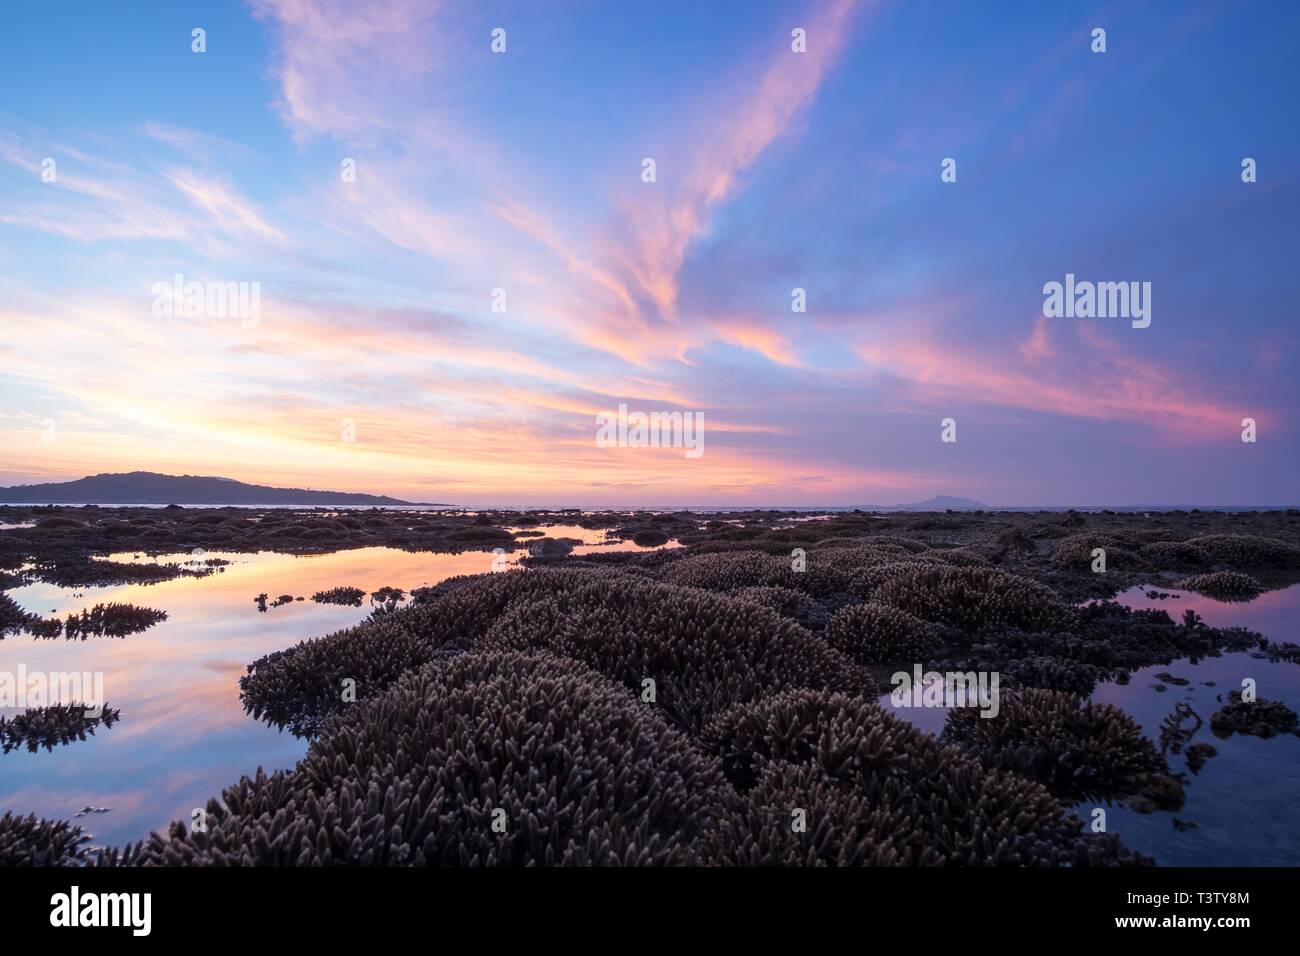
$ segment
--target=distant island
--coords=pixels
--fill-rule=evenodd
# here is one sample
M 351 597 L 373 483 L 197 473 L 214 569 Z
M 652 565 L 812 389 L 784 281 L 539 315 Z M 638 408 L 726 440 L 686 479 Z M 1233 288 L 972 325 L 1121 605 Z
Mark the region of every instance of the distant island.
M 22 485 L 0 488 L 0 503 L 9 504 L 268 505 L 304 505 L 401 506 L 420 504 L 382 495 L 276 487 L 250 484 L 227 478 L 207 476 L 178 476 L 142 471 L 124 473 L 105 473 L 65 482 Z
M 870 510 L 889 511 L 919 512 L 930 511 L 976 511 L 989 510 L 988 506 L 978 501 L 968 498 L 940 495 L 919 502 L 889 506 L 875 507 Z

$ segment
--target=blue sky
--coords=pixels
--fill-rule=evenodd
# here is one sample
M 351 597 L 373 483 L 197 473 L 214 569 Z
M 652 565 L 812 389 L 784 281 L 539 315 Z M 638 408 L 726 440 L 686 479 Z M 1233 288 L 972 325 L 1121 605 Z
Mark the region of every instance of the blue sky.
M 47 3 L 6 7 L 0 66 L 0 483 L 39 481 L 138 468 L 471 502 L 889 504 L 947 492 L 999 504 L 1293 504 L 1300 440 L 1296 422 L 1298 184 L 1296 5 L 1288 3 L 666 3 L 360 3 L 257 0 L 253 3 Z M 1042 285 L 1070 273 L 1083 280 L 1151 282 L 1152 325 L 1136 330 L 1127 320 L 1044 318 Z M 618 407 L 704 413 L 707 453 L 689 460 L 678 449 L 597 447 L 595 415 Z M 151 287 L 180 273 L 186 281 L 258 283 L 260 316 L 158 317 Z M 1258 421 L 1258 441 L 1240 441 L 1242 418 Z M 807 313 L 790 312 L 793 288 L 807 290 Z M 957 159 L 957 182 L 940 182 L 943 158 Z M 944 417 L 957 420 L 957 442 L 939 441 Z M 1258 181 L 1241 182 L 1242 158 L 1257 160 Z M 191 52 L 192 28 L 207 30 L 207 52 Z M 807 30 L 807 53 L 791 51 L 793 28 Z M 657 181 L 641 182 L 643 158 L 656 159 Z M 1106 52 L 1091 51 L 1093 27 L 1106 29 Z M 342 159 L 356 160 L 357 182 L 341 181 Z M 506 52 L 489 48 L 495 27 L 506 29 Z M 45 158 L 57 162 L 56 182 L 40 178 Z M 506 312 L 489 307 L 496 288 L 506 291 Z

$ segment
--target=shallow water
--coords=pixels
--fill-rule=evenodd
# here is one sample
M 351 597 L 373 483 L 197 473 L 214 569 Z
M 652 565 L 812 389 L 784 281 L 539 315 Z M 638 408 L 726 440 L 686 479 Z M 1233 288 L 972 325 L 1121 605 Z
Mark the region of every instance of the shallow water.
M 489 572 L 497 556 L 483 551 L 454 554 L 414 553 L 376 547 L 313 555 L 207 552 L 202 557 L 232 562 L 206 577 L 181 577 L 159 583 L 73 589 L 38 583 L 6 592 L 24 609 L 41 615 L 65 617 L 101 602 L 131 603 L 168 612 L 168 620 L 124 639 L 92 638 L 84 642 L 12 636 L 0 641 L 0 672 L 102 672 L 106 703 L 121 711 L 120 721 L 87 739 L 33 754 L 21 750 L 0 756 L 0 811 L 68 819 L 86 806 L 110 808 L 109 812 L 88 814 L 77 821 L 93 835 L 95 845 L 133 842 L 202 806 L 243 774 L 291 768 L 305 751 L 305 742 L 248 717 L 239 700 L 238 681 L 249 663 L 274 650 L 354 625 L 369 615 L 371 606 L 342 607 L 311 602 L 312 593 L 338 586 L 355 586 L 371 592 L 388 585 L 409 591 L 456 575 Z M 575 553 L 641 549 L 627 541 L 603 545 L 604 533 L 568 525 L 535 528 L 550 537 L 572 537 L 586 542 Z M 167 563 L 191 561 L 191 553 L 146 557 L 131 554 L 111 555 L 114 560 Z M 270 600 L 287 593 L 304 599 L 259 613 L 253 599 L 264 591 Z M 513 565 L 524 553 L 521 549 L 505 556 Z
M 1120 707 L 1134 718 L 1158 748 L 1161 722 L 1180 701 L 1192 706 L 1204 723 L 1183 745 L 1183 753 L 1166 755 L 1173 772 L 1185 775 L 1186 804 L 1180 811 L 1143 814 L 1122 806 L 1090 803 L 1076 805 L 1077 813 L 1090 823 L 1095 805 L 1106 809 L 1108 832 L 1118 833 L 1127 845 L 1155 857 L 1161 865 L 1300 865 L 1300 815 L 1294 811 L 1300 795 L 1300 738 L 1288 734 L 1265 739 L 1235 735 L 1223 741 L 1210 731 L 1209 717 L 1224 704 L 1215 697 L 1241 688 L 1242 678 L 1254 678 L 1260 699 L 1277 700 L 1300 712 L 1300 665 L 1258 659 L 1245 651 L 1194 661 L 1185 659 L 1136 671 L 1126 685 L 1108 682 L 1098 686 L 1091 699 Z M 1193 609 L 1209 626 L 1244 626 L 1278 642 L 1300 642 L 1300 584 L 1242 603 L 1220 602 L 1194 593 L 1158 588 L 1173 598 L 1147 598 L 1148 587 L 1136 587 L 1115 597 L 1129 608 L 1158 608 L 1179 621 L 1185 609 Z M 932 733 L 942 732 L 947 712 L 944 708 L 894 708 L 887 694 L 879 702 L 893 713 Z M 1186 765 L 1185 748 L 1198 742 L 1210 743 L 1218 752 L 1194 775 Z M 1162 682 L 1154 676 L 1163 672 L 1190 681 L 1184 686 Z M 1174 828 L 1174 818 L 1197 826 L 1181 832 Z
M 38 583 L 6 592 L 29 612 L 63 617 L 102 602 L 125 602 L 165 610 L 169 620 L 125 639 L 35 641 L 23 636 L 0 640 L 0 671 L 102 671 L 106 700 L 121 712 L 120 722 L 88 739 L 34 754 L 15 752 L 0 757 L 0 811 L 69 819 L 85 806 L 111 808 L 78 819 L 99 844 L 124 844 L 182 818 L 244 774 L 292 767 L 305 751 L 305 742 L 249 718 L 238 699 L 238 681 L 248 663 L 271 651 L 359 623 L 372 609 L 314 604 L 310 595 L 335 586 L 417 588 L 457 575 L 489 572 L 496 557 L 490 553 L 430 554 L 375 547 L 316 555 L 206 553 L 232 563 L 205 578 L 183 577 L 155 584 L 71 589 Z M 1093 696 L 1130 712 L 1157 745 L 1160 722 L 1181 699 L 1191 703 L 1206 723 L 1190 742 L 1209 741 L 1219 752 L 1196 774 L 1188 773 L 1183 755 L 1169 755 L 1174 771 L 1187 773 L 1187 804 L 1180 812 L 1143 815 L 1115 805 L 1107 808 L 1109 830 L 1165 864 L 1300 865 L 1300 816 L 1293 812 L 1300 789 L 1300 737 L 1217 739 L 1208 728 L 1217 695 L 1239 687 L 1242 676 L 1256 679 L 1260 696 L 1300 710 L 1300 667 L 1236 653 L 1194 664 L 1186 660 L 1138 671 L 1128 685 L 1104 684 Z M 1176 599 L 1152 600 L 1138 587 L 1118 597 L 1129 607 L 1159 607 L 1176 619 L 1190 606 L 1210 624 L 1247 626 L 1277 641 L 1300 641 L 1299 585 L 1245 603 L 1225 603 L 1178 591 Z M 528 529 L 583 541 L 575 553 L 641 549 L 629 542 L 608 543 L 604 532 L 571 525 Z M 943 709 L 901 709 L 894 712 L 935 733 L 943 730 Z M 305 598 L 259 614 L 253 600 L 261 592 Z M 1167 670 L 1192 682 L 1158 692 L 1153 674 Z M 185 563 L 189 553 L 151 557 L 123 554 L 113 559 Z M 1186 833 L 1173 830 L 1173 817 L 1199 825 Z M 525 553 L 518 550 L 506 556 L 511 564 Z M 1088 820 L 1091 803 L 1077 809 Z
M 1143 814 L 1122 807 L 1107 807 L 1108 830 L 1119 833 L 1128 845 L 1154 856 L 1164 865 L 1300 865 L 1300 815 L 1295 809 L 1300 793 L 1300 737 L 1284 734 L 1267 739 L 1235 734 L 1223 741 L 1211 732 L 1208 719 L 1223 703 L 1215 698 L 1241 688 L 1243 677 L 1255 680 L 1259 699 L 1277 700 L 1300 712 L 1300 665 L 1262 660 L 1245 651 L 1194 662 L 1185 659 L 1135 672 L 1127 685 L 1102 684 L 1092 699 L 1122 707 L 1158 745 L 1161 722 L 1181 700 L 1191 706 L 1205 723 L 1187 743 L 1207 742 L 1219 751 L 1195 775 L 1188 769 L 1184 754 L 1166 754 L 1173 770 L 1187 775 L 1185 806 L 1180 811 Z M 1300 584 L 1266 594 L 1248 603 L 1228 603 L 1181 591 L 1176 599 L 1149 599 L 1140 587 L 1118 598 L 1132 608 L 1163 607 L 1176 621 L 1188 607 L 1213 626 L 1242 626 L 1259 632 L 1276 642 L 1300 642 Z M 1154 676 L 1163 672 L 1190 680 L 1187 686 L 1168 685 Z M 1195 830 L 1175 831 L 1172 818 L 1197 824 Z M 1091 804 L 1078 808 L 1087 820 Z

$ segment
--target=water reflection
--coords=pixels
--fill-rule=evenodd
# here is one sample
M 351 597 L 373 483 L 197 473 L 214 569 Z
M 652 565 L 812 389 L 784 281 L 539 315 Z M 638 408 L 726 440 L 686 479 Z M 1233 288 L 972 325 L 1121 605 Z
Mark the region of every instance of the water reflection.
M 1192 662 L 1188 658 L 1135 671 L 1127 684 L 1102 683 L 1091 699 L 1120 707 L 1137 721 L 1147 736 L 1159 746 L 1160 724 L 1181 700 L 1193 708 L 1204 723 L 1183 745 L 1183 753 L 1166 755 L 1174 772 L 1186 775 L 1186 803 L 1180 811 L 1142 814 L 1121 806 L 1106 806 L 1108 831 L 1120 834 L 1127 845 L 1155 857 L 1163 865 L 1300 865 L 1300 815 L 1293 810 L 1300 793 L 1300 738 L 1286 734 L 1266 740 L 1235 734 L 1224 741 L 1210 733 L 1209 720 L 1231 690 L 1240 690 L 1243 677 L 1254 678 L 1261 698 L 1279 701 L 1300 712 L 1300 667 L 1239 652 Z M 1188 592 L 1157 589 L 1168 597 L 1148 597 L 1149 588 L 1137 587 L 1118 595 L 1115 600 L 1133 609 L 1159 608 L 1178 621 L 1186 609 L 1192 609 L 1210 626 L 1250 628 L 1279 643 L 1300 641 L 1300 584 L 1268 593 L 1249 603 L 1223 602 Z M 948 712 L 943 708 L 894 708 L 887 693 L 879 702 L 892 713 L 932 733 L 941 733 Z M 1211 743 L 1218 752 L 1196 774 L 1186 764 L 1186 747 L 1199 742 Z M 1081 803 L 1075 809 L 1088 822 L 1094 803 Z M 1166 673 L 1189 682 L 1183 686 L 1156 677 Z M 1174 818 L 1196 826 L 1182 831 L 1174 829 Z
M 305 751 L 305 742 L 248 718 L 238 698 L 238 681 L 247 664 L 271 651 L 357 624 L 372 611 L 368 603 L 355 607 L 312 603 L 311 594 L 338 586 L 357 586 L 370 593 L 388 585 L 410 591 L 456 575 L 489 572 L 495 555 L 485 551 L 456 554 L 414 553 L 376 547 L 322 554 L 303 555 L 206 552 L 204 558 L 230 561 L 220 571 L 204 577 L 182 577 L 158 583 L 72 589 L 37 583 L 6 592 L 25 609 L 43 615 L 65 616 L 101 602 L 129 603 L 166 611 L 168 620 L 123 640 L 35 641 L 24 635 L 0 640 L 0 671 L 103 672 L 106 701 L 121 711 L 121 721 L 83 741 L 35 754 L 15 752 L 0 757 L 0 810 L 68 819 L 85 806 L 109 807 L 111 811 L 82 820 L 100 845 L 130 842 L 189 814 L 243 774 L 292 767 Z M 605 532 L 564 525 L 535 528 L 548 536 L 581 539 L 574 553 L 642 549 L 628 542 L 605 544 Z M 253 599 L 261 592 L 306 598 L 259 614 Z M 112 560 L 185 563 L 193 559 L 189 553 L 145 557 L 129 554 L 112 555 Z M 518 550 L 506 556 L 512 565 L 526 553 Z
M 1235 734 L 1224 741 L 1211 734 L 1208 721 L 1230 690 L 1240 690 L 1242 678 L 1254 678 L 1261 698 L 1279 701 L 1300 712 L 1300 666 L 1283 662 L 1274 663 L 1242 651 L 1196 662 L 1185 659 L 1136 671 L 1127 685 L 1099 685 L 1092 699 L 1121 707 L 1141 725 L 1145 734 L 1158 743 L 1161 722 L 1181 700 L 1193 708 L 1205 723 L 1186 744 L 1206 741 L 1218 751 L 1196 775 L 1188 770 L 1184 754 L 1168 755 L 1173 771 L 1187 774 L 1186 805 L 1176 813 L 1156 812 L 1146 816 L 1121 807 L 1107 808 L 1109 830 L 1119 833 L 1128 845 L 1155 856 L 1164 865 L 1300 865 L 1300 817 L 1293 810 L 1300 793 L 1300 738 L 1286 734 L 1266 740 Z M 1264 594 L 1250 603 L 1229 603 L 1178 590 L 1168 599 L 1149 598 L 1146 589 L 1135 588 L 1116 598 L 1131 608 L 1162 608 L 1177 620 L 1188 607 L 1213 626 L 1243 626 L 1260 632 L 1274 642 L 1300 641 L 1300 585 Z M 1166 673 L 1189 680 L 1186 686 L 1169 683 L 1156 675 Z M 1193 830 L 1177 831 L 1173 818 L 1197 824 Z M 1092 804 L 1079 806 L 1086 820 Z

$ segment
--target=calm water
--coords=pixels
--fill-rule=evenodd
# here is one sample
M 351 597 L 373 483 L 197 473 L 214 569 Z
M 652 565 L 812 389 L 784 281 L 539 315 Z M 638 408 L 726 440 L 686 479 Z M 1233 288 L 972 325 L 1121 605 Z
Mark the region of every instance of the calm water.
M 1108 831 L 1120 834 L 1128 845 L 1155 857 L 1163 865 L 1300 865 L 1300 815 L 1294 811 L 1300 795 L 1300 738 L 1290 735 L 1264 739 L 1235 735 L 1223 741 L 1210 732 L 1209 718 L 1222 704 L 1215 696 L 1241 687 L 1242 678 L 1254 678 L 1260 698 L 1280 701 L 1300 712 L 1300 667 L 1287 663 L 1272 663 L 1242 651 L 1193 663 L 1185 659 L 1136 671 L 1128 684 L 1100 684 L 1091 699 L 1117 706 L 1129 713 L 1158 748 L 1161 723 L 1180 701 L 1188 703 L 1203 720 L 1203 725 L 1183 746 L 1183 753 L 1166 755 L 1173 772 L 1186 775 L 1184 807 L 1180 811 L 1144 814 L 1116 805 L 1081 803 L 1075 809 L 1088 822 L 1095 805 L 1106 808 Z M 1149 599 L 1143 586 L 1119 594 L 1116 600 L 1132 608 L 1159 608 L 1177 620 L 1191 607 L 1211 626 L 1242 626 L 1259 632 L 1276 642 L 1300 642 L 1300 584 L 1269 593 L 1247 604 L 1220 602 L 1192 593 L 1159 589 L 1177 598 Z M 947 714 L 945 708 L 893 708 L 887 694 L 879 702 L 896 714 L 933 733 L 941 733 Z M 1194 775 L 1186 765 L 1185 748 L 1197 742 L 1209 742 L 1219 752 Z M 1154 677 L 1161 672 L 1189 680 L 1186 686 L 1165 683 Z M 1181 833 L 1174 828 L 1173 818 L 1198 825 Z
M 357 624 L 371 612 L 368 604 L 358 608 L 314 604 L 310 594 L 336 586 L 416 588 L 456 575 L 488 572 L 494 555 L 482 552 L 448 555 L 369 548 L 319 555 L 207 553 L 232 562 L 217 574 L 147 585 L 70 589 L 39 583 L 7 592 L 23 607 L 39 614 L 65 616 L 101 602 L 127 602 L 164 610 L 169 620 L 124 640 L 36 641 L 21 636 L 0 640 L 0 671 L 101 671 L 108 703 L 121 711 L 121 721 L 86 740 L 35 754 L 17 751 L 0 757 L 0 809 L 69 819 L 86 806 L 110 808 L 78 820 L 101 845 L 130 842 L 181 818 L 247 772 L 291 768 L 305 751 L 305 742 L 248 718 L 238 699 L 238 681 L 248 663 L 273 650 Z M 1196 776 L 1187 771 L 1183 755 L 1169 755 L 1172 768 L 1189 776 L 1183 810 L 1144 815 L 1116 806 L 1107 808 L 1109 829 L 1165 864 L 1249 864 L 1300 865 L 1300 737 L 1215 739 L 1207 725 L 1218 695 L 1239 687 L 1243 676 L 1256 679 L 1260 695 L 1300 710 L 1300 666 L 1271 663 L 1239 653 L 1194 663 L 1185 660 L 1137 672 L 1128 685 L 1102 684 L 1093 698 L 1125 708 L 1158 744 L 1159 724 L 1179 700 L 1189 702 L 1207 723 L 1190 742 L 1208 741 L 1219 751 Z M 1210 624 L 1247 626 L 1277 641 L 1300 641 L 1300 589 L 1300 584 L 1244 604 L 1227 604 L 1181 592 L 1175 600 L 1151 601 L 1139 587 L 1119 597 L 1129 607 L 1160 607 L 1176 618 L 1190 606 Z M 639 549 L 629 542 L 607 543 L 603 533 L 568 525 L 531 529 L 584 541 L 576 553 Z M 936 733 L 942 729 L 944 710 L 897 710 L 899 714 Z M 261 592 L 305 598 L 260 614 L 252 600 Z M 1190 684 L 1155 691 L 1155 673 L 1165 671 L 1188 679 Z M 115 560 L 187 561 L 190 554 L 146 556 L 114 555 Z M 1175 832 L 1172 817 L 1198 824 L 1194 830 Z
M 370 592 L 387 585 L 409 590 L 457 575 L 491 571 L 492 553 L 429 554 L 375 547 L 311 556 L 209 552 L 204 557 L 230 560 L 224 570 L 202 578 L 184 577 L 155 584 L 72 589 L 39 583 L 6 592 L 27 611 L 63 617 L 102 602 L 131 603 L 166 611 L 169 619 L 143 632 L 121 639 L 35 641 L 23 635 L 0 640 L 0 670 L 103 672 L 105 701 L 122 712 L 120 721 L 84 740 L 34 754 L 21 750 L 0 756 L 0 810 L 68 819 L 85 807 L 109 807 L 109 812 L 88 814 L 79 820 L 100 845 L 135 841 L 202 806 L 227 785 L 260 766 L 268 771 L 291 768 L 305 751 L 305 742 L 248 717 L 238 698 L 238 681 L 247 664 L 274 650 L 357 624 L 371 612 L 368 602 L 359 608 L 314 604 L 311 594 L 337 586 L 355 586 Z M 604 544 L 604 533 L 567 525 L 530 529 L 586 542 L 575 553 L 640 549 L 628 542 Z M 306 599 L 258 613 L 253 598 L 264 591 L 271 601 L 283 593 Z M 115 560 L 186 562 L 189 553 L 151 557 L 112 555 Z
M 1109 830 L 1119 833 L 1128 845 L 1150 854 L 1166 865 L 1300 865 L 1300 815 L 1295 808 L 1300 795 L 1300 736 L 1281 735 L 1266 739 L 1236 734 L 1222 741 L 1209 730 L 1209 718 L 1222 704 L 1215 696 L 1241 689 L 1242 678 L 1254 678 L 1260 699 L 1277 700 L 1300 712 L 1300 666 L 1258 659 L 1244 651 L 1193 663 L 1186 659 L 1136 672 L 1128 685 L 1102 684 L 1092 699 L 1121 707 L 1141 725 L 1147 736 L 1158 743 L 1161 722 L 1180 701 L 1189 704 L 1205 723 L 1187 743 L 1207 742 L 1219 751 L 1195 775 L 1188 770 L 1184 754 L 1167 755 L 1173 770 L 1187 775 L 1185 806 L 1179 811 L 1142 814 L 1120 807 L 1107 808 Z M 1300 642 L 1300 584 L 1265 594 L 1245 605 L 1222 602 L 1180 591 L 1178 599 L 1151 600 L 1138 588 L 1121 597 L 1131 608 L 1163 607 L 1177 620 L 1186 608 L 1194 609 L 1210 626 L 1245 626 L 1275 641 Z M 1156 690 L 1158 672 L 1188 679 L 1186 687 L 1167 683 L 1165 692 Z M 1173 817 L 1198 825 L 1182 833 L 1173 828 Z M 1079 809 L 1088 820 L 1089 805 Z

